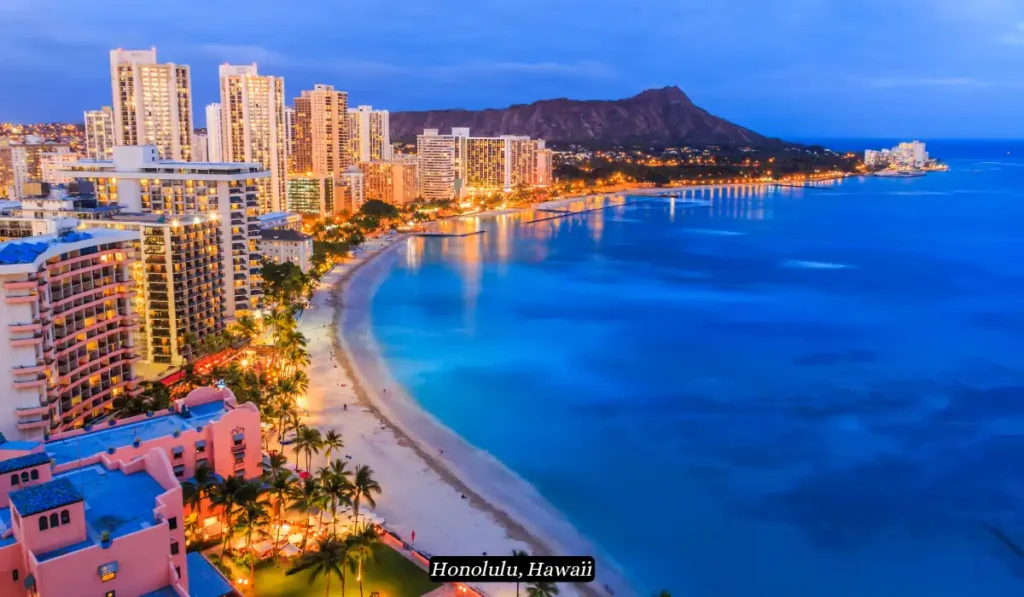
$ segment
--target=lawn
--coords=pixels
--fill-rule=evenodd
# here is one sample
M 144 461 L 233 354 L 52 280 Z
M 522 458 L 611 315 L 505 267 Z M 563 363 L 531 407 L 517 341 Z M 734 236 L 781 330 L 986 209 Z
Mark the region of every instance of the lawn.
M 374 558 L 363 564 L 363 597 L 369 597 L 373 591 L 379 592 L 379 597 L 418 597 L 439 587 L 439 584 L 431 582 L 426 572 L 386 545 L 376 544 L 373 548 Z M 255 596 L 260 597 L 314 597 L 325 595 L 326 579 L 320 575 L 312 585 L 308 583 L 310 572 L 300 572 L 292 576 L 284 575 L 290 563 L 269 563 L 261 568 L 257 568 L 255 575 Z M 344 597 L 360 597 L 355 573 L 347 572 Z M 331 596 L 342 597 L 341 583 L 335 576 L 331 581 Z M 248 571 L 236 570 L 237 576 L 248 578 Z

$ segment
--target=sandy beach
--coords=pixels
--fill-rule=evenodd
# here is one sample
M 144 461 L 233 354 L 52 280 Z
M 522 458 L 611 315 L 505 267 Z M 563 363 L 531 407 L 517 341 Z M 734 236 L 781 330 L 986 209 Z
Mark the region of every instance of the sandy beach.
M 528 484 L 497 460 L 470 445 L 423 410 L 390 375 L 380 358 L 370 330 L 369 303 L 374 291 L 400 253 L 394 249 L 406 241 L 402 236 L 388 240 L 378 239 L 367 242 L 364 253 L 325 276 L 299 326 L 308 339 L 311 362 L 309 370 L 310 386 L 306 401 L 309 425 L 341 431 L 346 445 L 342 452 L 354 464 L 369 464 L 385 492 L 377 498 L 376 513 L 385 519 L 387 527 L 409 543 L 415 531 L 414 547 L 429 554 L 464 555 L 508 555 L 514 548 L 534 554 L 594 555 L 597 559 L 597 581 L 590 585 L 562 585 L 563 594 L 632 596 L 633 591 L 614 567 L 595 552 L 590 543 Z M 475 587 L 490 596 L 515 596 L 515 585 L 488 584 Z M 323 456 L 315 458 L 314 469 L 323 464 Z

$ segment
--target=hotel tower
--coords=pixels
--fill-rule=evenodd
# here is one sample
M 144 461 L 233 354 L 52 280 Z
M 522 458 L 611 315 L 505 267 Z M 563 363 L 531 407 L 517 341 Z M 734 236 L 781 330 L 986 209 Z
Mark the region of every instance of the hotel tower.
M 162 160 L 192 161 L 191 138 L 193 130 L 192 103 L 189 67 L 170 63 L 157 64 L 156 48 L 149 50 L 111 50 L 110 55 L 111 79 L 113 98 L 114 138 L 116 145 L 151 145 L 156 147 Z

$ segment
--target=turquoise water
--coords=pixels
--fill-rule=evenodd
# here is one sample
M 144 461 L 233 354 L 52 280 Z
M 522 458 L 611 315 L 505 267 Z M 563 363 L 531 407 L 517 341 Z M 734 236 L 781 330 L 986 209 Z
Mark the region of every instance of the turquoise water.
M 533 485 L 619 564 L 643 594 L 665 587 L 678 596 L 1018 596 L 1024 589 L 1024 565 L 985 525 L 994 525 L 1024 543 L 1024 145 L 932 143 L 931 152 L 949 160 L 953 171 L 910 180 L 850 179 L 827 189 L 747 189 L 691 191 L 689 196 L 712 200 L 712 207 L 689 208 L 658 199 L 537 223 L 522 215 L 485 221 L 486 235 L 414 241 L 372 301 L 373 328 L 393 372 L 425 408 L 476 446 L 493 454 Z

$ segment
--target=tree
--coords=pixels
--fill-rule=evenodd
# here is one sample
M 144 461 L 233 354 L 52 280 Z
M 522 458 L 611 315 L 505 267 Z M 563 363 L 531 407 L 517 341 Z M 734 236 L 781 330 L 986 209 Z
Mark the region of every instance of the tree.
M 330 467 L 325 467 L 320 470 L 320 481 L 325 497 L 329 500 L 332 514 L 332 534 L 337 534 L 337 512 L 340 505 L 352 504 L 353 488 L 346 478 L 333 472 Z
M 334 430 L 329 430 L 325 435 L 323 439 L 323 447 L 327 460 L 330 461 L 333 451 L 342 449 L 344 445 L 341 434 Z
M 254 318 L 250 314 L 246 314 L 239 317 L 232 326 L 232 332 L 236 334 L 245 341 L 246 344 L 251 344 L 254 339 L 259 335 L 259 328 Z
M 283 511 L 287 508 L 287 501 L 293 492 L 293 489 L 297 482 L 295 477 L 289 474 L 283 474 L 273 477 L 267 488 L 268 495 L 273 498 L 274 504 L 274 522 L 275 526 L 274 551 L 275 555 L 277 555 Z
M 353 487 L 353 495 L 352 499 L 356 522 L 358 522 L 359 508 L 361 501 L 365 500 L 371 507 L 375 507 L 376 503 L 374 498 L 374 494 L 381 494 L 382 490 L 378 482 L 373 479 L 373 471 L 368 465 L 359 465 L 356 468 L 352 483 Z
M 520 550 L 512 550 L 511 555 L 513 558 L 526 557 L 529 555 L 527 552 Z M 519 596 L 520 583 L 518 579 L 516 582 L 516 597 L 520 597 Z
M 222 543 L 222 551 L 220 557 L 221 561 L 229 541 L 234 532 L 233 517 L 235 508 L 254 500 L 259 496 L 260 488 L 257 482 L 249 482 L 233 476 L 211 487 L 211 502 L 222 509 L 224 536 Z
M 556 585 L 557 584 L 546 582 L 535 582 L 528 585 L 526 591 L 527 597 L 554 597 L 559 594 L 559 590 Z
M 357 580 L 359 587 L 360 597 L 363 595 L 362 582 L 362 570 L 363 562 L 373 558 L 373 553 L 372 547 L 378 540 L 376 531 L 369 525 L 362 525 L 361 527 L 357 527 L 354 532 L 347 537 L 346 541 L 349 546 L 349 555 L 351 560 L 350 564 L 353 570 L 357 575 Z
M 359 210 L 360 214 L 380 219 L 391 219 L 399 217 L 398 209 L 393 205 L 377 199 L 370 199 L 363 203 Z
M 306 471 L 310 471 L 310 465 L 312 454 L 318 454 L 323 445 L 323 441 L 319 429 L 303 426 L 297 430 L 297 436 L 295 444 L 297 452 L 305 453 L 306 457 Z
M 306 516 L 306 522 L 301 549 L 301 553 L 305 553 L 308 537 L 309 528 L 308 519 L 314 510 L 321 508 L 324 502 L 324 495 L 318 479 L 314 477 L 309 477 L 292 487 L 290 497 L 289 510 L 303 512 Z
M 240 515 L 237 521 L 238 528 L 244 532 L 246 540 L 246 550 L 250 563 L 250 573 L 249 582 L 251 586 L 254 578 L 254 568 L 256 558 L 251 549 L 253 532 L 259 528 L 266 525 L 270 521 L 266 502 L 255 499 L 251 499 L 243 503 Z
M 344 569 L 351 561 L 348 551 L 348 547 L 345 542 L 339 541 L 333 537 L 319 542 L 319 550 L 303 554 L 292 568 L 287 571 L 285 575 L 292 575 L 305 570 L 311 571 L 307 581 L 311 585 L 321 573 L 327 577 L 325 596 L 329 596 L 332 576 L 337 576 L 342 584 L 342 595 L 344 595 L 345 587 L 345 574 Z

